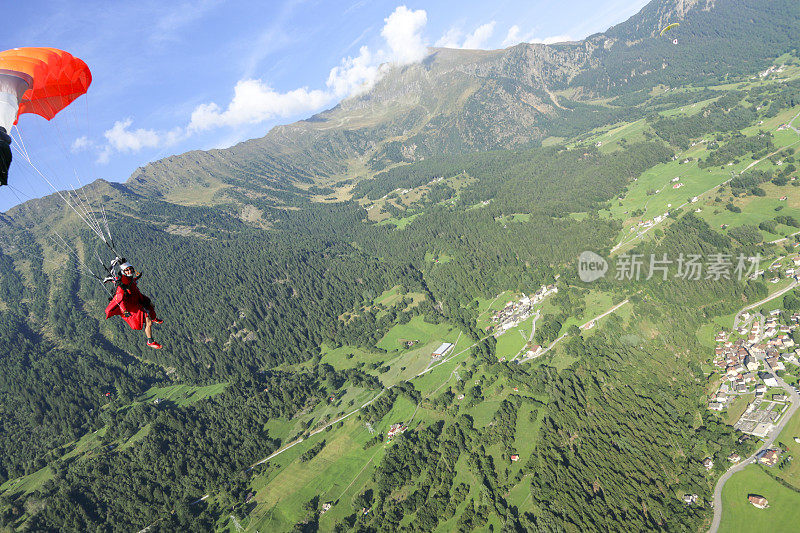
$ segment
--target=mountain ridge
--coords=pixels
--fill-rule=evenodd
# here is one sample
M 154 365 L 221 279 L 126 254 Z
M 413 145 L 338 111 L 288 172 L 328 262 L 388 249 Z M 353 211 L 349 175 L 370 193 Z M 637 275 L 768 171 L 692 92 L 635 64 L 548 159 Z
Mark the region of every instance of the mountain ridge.
M 364 179 L 393 164 L 417 161 L 434 154 L 509 148 L 539 142 L 553 129 L 548 122 L 565 116 L 575 104 L 556 94 L 569 88 L 577 103 L 654 83 L 680 84 L 692 79 L 712 76 L 726 68 L 748 62 L 750 47 L 761 53 L 768 46 L 777 57 L 800 32 L 788 22 L 773 35 L 765 26 L 763 33 L 750 35 L 747 46 L 730 50 L 729 41 L 714 34 L 715 14 L 726 20 L 728 32 L 749 21 L 761 21 L 782 9 L 800 22 L 800 11 L 787 0 L 768 2 L 764 0 L 655 0 L 627 20 L 581 41 L 551 44 L 523 43 L 502 50 L 461 50 L 433 48 L 422 62 L 390 69 L 367 93 L 348 98 L 333 107 L 298 122 L 273 128 L 264 137 L 248 140 L 224 150 L 213 150 L 198 156 L 198 150 L 152 162 L 136 171 L 127 182 L 133 189 L 163 196 L 174 189 L 190 186 L 204 173 L 230 174 L 231 169 L 224 159 L 237 159 L 242 170 L 259 175 L 270 182 L 319 183 L 330 185 L 340 181 Z M 667 20 L 684 23 L 673 34 L 682 42 L 678 48 L 667 39 L 654 38 Z M 707 61 L 722 47 L 732 56 L 722 64 Z M 676 60 L 678 53 L 693 58 L 683 65 L 669 64 Z

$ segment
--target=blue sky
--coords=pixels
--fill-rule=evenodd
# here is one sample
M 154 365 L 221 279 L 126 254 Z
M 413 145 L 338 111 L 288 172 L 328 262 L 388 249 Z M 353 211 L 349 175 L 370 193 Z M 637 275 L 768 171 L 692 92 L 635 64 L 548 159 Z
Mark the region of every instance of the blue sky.
M 309 116 L 370 85 L 380 73 L 380 64 L 405 64 L 420 60 L 427 45 L 491 49 L 523 42 L 550 42 L 580 39 L 627 19 L 648 2 L 644 0 L 527 0 L 404 2 L 379 0 L 313 1 L 196 0 L 192 1 L 139 0 L 135 2 L 80 0 L 29 1 L 4 5 L 0 50 L 23 46 L 59 47 L 86 61 L 94 74 L 90 91 L 49 123 L 35 115 L 23 115 L 14 134 L 17 149 L 24 147 L 36 170 L 16 151 L 9 182 L 16 187 L 0 189 L 0 212 L 23 200 L 52 192 L 39 172 L 60 188 L 76 187 L 99 178 L 124 182 L 136 168 L 162 157 L 191 150 L 230 146 L 244 140 L 262 136 L 274 126 Z

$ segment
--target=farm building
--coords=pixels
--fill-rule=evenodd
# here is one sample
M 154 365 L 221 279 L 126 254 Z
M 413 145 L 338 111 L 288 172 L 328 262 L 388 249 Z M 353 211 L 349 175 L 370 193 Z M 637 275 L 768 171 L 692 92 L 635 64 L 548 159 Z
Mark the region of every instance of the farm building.
M 443 356 L 449 352 L 454 346 L 452 343 L 443 342 L 432 354 L 432 358 L 438 358 Z
M 757 495 L 752 494 L 748 495 L 748 499 L 751 504 L 756 507 L 760 509 L 764 509 L 769 506 L 768 501 L 765 497 Z

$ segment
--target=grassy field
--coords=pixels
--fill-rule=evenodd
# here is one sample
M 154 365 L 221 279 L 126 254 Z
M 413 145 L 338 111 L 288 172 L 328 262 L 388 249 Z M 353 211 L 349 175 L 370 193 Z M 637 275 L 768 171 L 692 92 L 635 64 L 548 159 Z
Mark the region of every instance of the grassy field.
M 738 163 L 712 168 L 700 169 L 697 162 L 708 154 L 706 143 L 701 140 L 688 149 L 677 154 L 676 160 L 657 165 L 646 171 L 629 185 L 624 198 L 612 202 L 608 210 L 600 212 L 605 216 L 623 221 L 623 226 L 617 241 L 623 243 L 622 251 L 641 240 L 650 240 L 655 229 L 638 236 L 637 225 L 686 204 L 683 209 L 699 210 L 700 216 L 713 227 L 719 228 L 724 224 L 733 227 L 749 224 L 758 224 L 779 214 L 800 217 L 800 188 L 789 185 L 779 187 L 767 182 L 762 187 L 768 194 L 764 197 L 749 196 L 742 198 L 731 198 L 729 190 L 720 191 L 716 188 L 728 181 L 733 173 L 738 173 L 748 168 L 771 170 L 780 170 L 768 157 L 757 163 L 748 156 L 740 158 Z M 763 123 L 741 130 L 746 135 L 756 134 L 760 130 L 771 131 L 776 150 L 800 146 L 800 135 L 790 129 L 777 131 L 779 126 L 788 122 L 800 111 L 800 106 L 782 111 L 774 118 L 764 119 Z M 629 141 L 636 140 L 649 126 L 642 120 L 604 129 L 589 138 L 590 142 L 601 143 L 600 151 L 618 150 L 622 137 Z M 696 114 L 707 101 L 660 113 L 666 116 Z M 765 240 L 770 241 L 789 235 L 798 229 L 780 225 L 775 234 L 763 232 Z M 724 207 L 730 201 L 743 211 L 735 215 Z M 699 199 L 695 204 L 689 201 L 695 197 Z M 783 196 L 788 196 L 784 202 L 778 199 Z
M 730 478 L 724 488 L 722 496 L 723 512 L 720 533 L 731 533 L 761 531 L 768 531 L 773 533 L 796 532 L 800 523 L 800 494 L 783 486 L 755 465 L 750 465 Z M 748 494 L 757 494 L 768 499 L 769 507 L 761 511 L 748 502 Z
M 743 394 L 735 398 L 728 407 L 724 415 L 724 419 L 725 423 L 732 426 L 741 416 L 744 412 L 749 404 L 754 400 L 756 394 Z
M 181 205 L 190 206 L 212 206 L 218 204 L 222 199 L 218 193 L 231 186 L 225 184 L 222 180 L 210 177 L 208 174 L 204 176 L 204 184 L 197 184 L 187 188 L 177 188 L 170 191 L 166 198 L 169 202 Z
M 159 387 L 153 387 L 145 392 L 135 401 L 145 403 L 153 402 L 157 398 L 171 402 L 179 406 L 185 406 L 207 398 L 211 397 L 224 391 L 227 386 L 226 382 L 205 386 L 197 386 L 182 384 Z
M 173 402 L 177 405 L 184 406 L 210 397 L 223 392 L 228 383 L 221 383 L 207 386 L 176 385 L 161 387 L 153 387 L 137 398 L 136 403 L 151 402 L 156 398 Z M 53 472 L 48 466 L 25 476 L 10 480 L 0 486 L 0 492 L 19 492 L 30 493 L 39 488 L 44 482 L 53 477 Z M 105 434 L 108 427 L 104 427 L 97 431 L 85 434 L 79 440 L 64 447 L 65 453 L 60 459 L 64 460 L 80 456 L 86 456 L 99 448 L 102 444 L 101 439 Z M 143 428 L 126 441 L 117 441 L 112 444 L 123 449 L 130 447 L 146 436 L 150 429 L 149 425 Z
M 13 479 L 11 479 L 0 485 L 0 494 L 5 493 L 30 493 L 36 490 L 46 481 L 53 478 L 53 470 L 48 466 L 27 475 Z M 101 440 L 108 428 L 104 427 L 95 432 L 85 434 L 78 440 L 63 447 L 62 450 L 69 450 L 60 458 L 64 460 L 89 453 L 101 446 Z
M 517 326 L 509 329 L 497 338 L 496 353 L 499 359 L 505 358 L 509 360 L 516 356 L 526 345 L 531 334 L 534 317 L 532 316 L 523 321 Z
M 0 494 L 6 493 L 11 494 L 23 493 L 28 494 L 35 491 L 44 483 L 54 477 L 54 471 L 48 466 L 28 475 L 18 478 L 6 481 L 4 484 L 0 485 Z
M 620 150 L 625 143 L 636 142 L 645 140 L 644 132 L 651 129 L 643 118 L 637 121 L 620 125 L 596 137 L 590 139 L 590 142 L 597 143 L 601 143 L 598 148 L 601 153 L 609 153 L 615 151 Z
M 584 304 L 585 308 L 581 316 L 573 316 L 568 318 L 562 326 L 560 333 L 565 333 L 571 325 L 575 325 L 580 326 L 600 315 L 612 307 L 620 301 L 620 297 L 615 299 L 614 295 L 608 293 L 597 291 L 591 291 L 584 296 Z
M 773 219 L 777 216 L 792 216 L 796 218 L 800 217 L 800 208 L 790 206 L 788 201 L 780 201 L 779 197 L 786 196 L 794 203 L 800 204 L 800 187 L 788 186 L 778 187 L 772 184 L 765 184 L 761 187 L 768 193 L 766 197 L 747 196 L 743 198 L 731 198 L 727 196 L 723 197 L 723 201 L 719 203 L 708 202 L 700 215 L 712 227 L 719 228 L 724 224 L 731 228 L 746 225 L 757 225 L 763 221 Z M 761 230 L 765 241 L 775 240 L 797 232 L 799 228 L 778 224 L 775 234 Z M 741 209 L 741 213 L 733 213 L 724 207 L 729 201 Z
M 482 331 L 491 324 L 491 317 L 493 313 L 502 309 L 509 302 L 520 298 L 522 293 L 514 293 L 510 291 L 506 291 L 491 299 L 480 299 L 476 300 L 478 308 L 477 327 Z
M 365 312 L 373 310 L 377 306 L 381 306 L 385 308 L 396 307 L 404 298 L 412 302 L 400 310 L 406 311 L 416 306 L 425 299 L 425 295 L 417 292 L 411 292 L 401 293 L 401 285 L 396 285 L 391 288 L 386 290 L 380 295 L 373 299 L 371 305 L 362 306 L 358 309 L 344 312 L 338 318 L 343 321 L 347 322 Z M 384 310 L 379 310 L 377 314 L 378 318 L 387 312 Z
M 399 218 L 391 217 L 383 220 L 378 223 L 380 225 L 385 225 L 390 224 L 395 226 L 399 230 L 403 229 L 415 219 L 419 216 L 420 213 L 415 213 L 405 217 Z
M 320 526 L 323 531 L 330 530 L 336 522 L 352 512 L 351 500 L 371 483 L 372 468 L 379 463 L 386 450 L 393 444 L 379 443 L 365 450 L 362 445 L 373 437 L 364 424 L 353 417 L 343 422 L 342 428 L 322 432 L 293 447 L 269 463 L 253 482 L 257 507 L 250 516 L 250 522 L 244 525 L 247 530 L 274 531 L 287 530 L 306 516 L 303 505 L 319 494 L 320 503 L 333 502 L 333 508 L 320 518 Z M 393 408 L 382 420 L 372 427 L 377 432 L 385 432 L 393 422 L 409 423 L 416 410 L 416 405 L 402 397 L 397 399 Z M 326 445 L 318 455 L 306 462 L 301 462 L 297 459 L 304 452 L 322 440 L 326 440 Z
M 696 336 L 700 344 L 708 348 L 712 349 L 718 344 L 714 341 L 715 335 L 721 330 L 717 323 L 707 323 L 699 327 L 696 333 Z
M 516 213 L 498 218 L 496 220 L 504 225 L 509 223 L 518 222 L 528 222 L 530 219 L 530 214 L 524 213 Z
M 386 350 L 390 353 L 394 352 L 399 353 L 404 350 L 401 349 L 401 340 L 417 340 L 419 345 L 424 345 L 435 342 L 454 342 L 458 333 L 455 329 L 446 324 L 431 324 L 424 321 L 424 317 L 420 316 L 415 316 L 406 324 L 399 324 L 390 329 L 387 333 L 377 344 L 378 347 Z M 431 347 L 434 349 L 439 345 Z
M 340 431 L 323 432 L 290 449 L 270 463 L 266 474 L 256 476 L 253 482 L 257 506 L 251 515 L 253 529 L 264 531 L 288 530 L 305 516 L 303 505 L 316 495 L 320 495 L 320 503 L 333 500 L 341 500 L 341 494 L 370 458 L 364 452 L 361 445 L 368 440 L 369 434 L 365 427 L 353 421 L 348 421 Z M 297 460 L 300 455 L 323 439 L 327 444 L 316 457 L 304 463 Z
M 286 451 L 262 467 L 253 482 L 255 509 L 248 519 L 239 519 L 246 531 L 275 531 L 291 529 L 294 524 L 305 519 L 308 513 L 302 506 L 318 494 L 320 504 L 332 501 L 333 507 L 320 518 L 320 531 L 330 531 L 336 523 L 353 511 L 352 499 L 367 488 L 375 488 L 371 473 L 392 443 L 383 443 L 364 449 L 363 444 L 372 437 L 365 424 L 354 415 L 331 429 L 320 433 Z M 378 374 L 385 383 L 402 379 L 411 379 L 424 398 L 434 397 L 457 383 L 453 370 L 459 367 L 464 374 L 463 362 L 469 361 L 469 347 L 475 342 L 447 324 L 427 324 L 418 316 L 407 324 L 395 326 L 381 341 L 382 346 L 390 347 L 401 338 L 420 338 L 420 348 L 381 355 L 391 370 Z M 388 415 L 372 426 L 376 432 L 385 432 L 391 423 L 404 422 L 412 429 L 442 418 L 443 414 L 419 407 L 404 397 L 399 397 Z M 466 411 L 474 417 L 476 426 L 484 426 L 490 422 L 503 399 L 515 393 L 504 377 L 499 377 L 483 391 L 487 399 Z M 515 450 L 527 459 L 533 451 L 536 433 L 544 413 L 541 409 L 532 417 L 532 407 L 526 404 L 518 415 L 518 436 L 514 444 Z M 432 345 L 443 340 L 457 341 L 455 349 L 450 353 L 452 359 L 441 363 L 419 377 L 405 376 L 412 371 L 414 352 L 423 357 L 427 366 Z M 370 354 L 358 350 L 347 360 L 346 353 L 354 353 L 352 346 L 337 349 L 323 348 L 323 360 L 335 365 L 349 364 Z M 296 420 L 269 421 L 268 429 L 271 436 L 294 434 L 301 427 Z M 504 449 L 496 446 L 487 451 L 509 478 L 517 472 L 521 463 L 512 464 L 502 457 Z M 327 443 L 317 457 L 304 463 L 299 462 L 299 455 L 323 439 Z M 474 488 L 476 482 L 466 464 L 458 467 L 458 477 Z M 514 490 L 525 503 L 529 481 L 524 479 Z M 487 376 L 480 373 L 472 377 L 468 386 L 475 380 L 485 383 Z M 300 418 L 326 416 L 316 409 Z M 479 490 L 475 487 L 469 496 L 479 497 Z M 221 526 L 233 531 L 233 522 Z M 448 525 L 444 525 L 442 531 L 448 531 Z M 407 368 L 399 372 L 401 364 Z M 413 521 L 412 515 L 406 521 Z
M 783 471 L 777 470 L 774 472 L 779 476 L 800 490 L 800 443 L 795 442 L 795 438 L 800 438 L 800 411 L 797 411 L 776 440 L 784 446 L 785 446 L 789 454 L 794 458 L 788 469 Z
M 406 324 L 396 324 L 376 345 L 387 352 L 372 351 L 352 346 L 343 346 L 335 349 L 327 345 L 321 346 L 322 362 L 330 364 L 338 370 L 360 367 L 365 371 L 377 376 L 385 386 L 390 386 L 400 381 L 411 379 L 436 362 L 431 359 L 432 352 L 443 342 L 455 343 L 455 347 L 447 356 L 452 355 L 471 345 L 473 341 L 467 336 L 461 334 L 460 330 L 447 323 L 433 324 L 425 322 L 423 316 L 415 316 Z M 411 348 L 404 348 L 400 341 L 412 340 L 418 342 Z M 372 370 L 371 365 L 380 364 L 380 369 Z

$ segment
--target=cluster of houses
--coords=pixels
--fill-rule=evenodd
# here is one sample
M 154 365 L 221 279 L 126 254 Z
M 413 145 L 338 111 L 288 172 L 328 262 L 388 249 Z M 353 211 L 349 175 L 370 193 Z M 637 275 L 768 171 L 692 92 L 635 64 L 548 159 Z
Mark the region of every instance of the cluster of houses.
M 785 68 L 785 64 L 779 65 L 781 66 L 773 65 L 758 74 L 762 78 L 769 76 L 771 74 L 778 74 L 783 72 Z
M 786 277 L 794 277 L 796 281 L 800 276 L 800 268 L 800 256 L 799 256 L 792 259 L 793 267 L 789 267 L 785 269 L 784 273 Z M 782 268 L 780 264 L 776 263 L 767 268 L 769 271 L 774 272 L 779 270 Z M 781 278 L 779 276 L 774 276 L 769 280 L 771 283 L 775 283 L 779 282 Z
M 640 221 L 637 226 L 642 229 L 646 229 L 658 224 L 669 216 L 669 211 L 655 217 L 651 220 L 644 221 Z M 633 230 L 633 228 L 630 229 Z
M 391 441 L 394 437 L 403 433 L 408 429 L 404 424 L 400 423 L 394 423 L 387 432 L 386 437 L 387 435 L 387 443 Z
M 543 285 L 531 296 L 523 295 L 520 300 L 507 303 L 503 309 L 495 313 L 492 317 L 494 324 L 487 327 L 487 332 L 494 332 L 494 336 L 498 336 L 511 328 L 515 327 L 520 323 L 530 317 L 533 313 L 533 307 L 549 295 L 559 292 L 557 288 L 554 284 Z
M 766 397 L 770 387 L 780 386 L 774 373 L 786 369 L 786 363 L 797 365 L 800 350 L 789 351 L 796 345 L 790 333 L 797 328 L 800 317 L 800 312 L 791 315 L 791 325 L 779 324 L 778 317 L 781 310 L 777 309 L 770 312 L 766 319 L 760 315 L 750 316 L 747 312 L 741 316 L 744 325 L 737 328 L 736 332 L 743 337 L 735 341 L 730 340 L 726 332 L 719 332 L 715 338 L 717 344 L 713 363 L 723 378 L 719 390 L 709 398 L 708 409 L 721 412 L 739 395 L 755 392 L 755 399 L 747 408 L 735 425 L 740 431 L 760 437 L 764 437 L 769 434 L 788 405 L 786 395 L 781 391 Z

